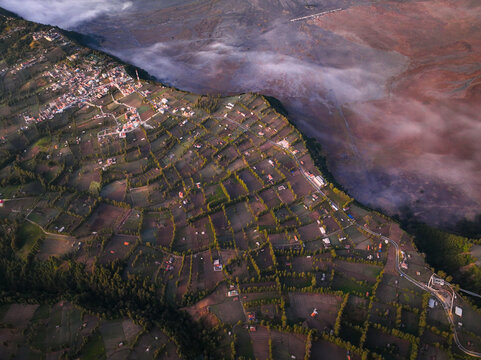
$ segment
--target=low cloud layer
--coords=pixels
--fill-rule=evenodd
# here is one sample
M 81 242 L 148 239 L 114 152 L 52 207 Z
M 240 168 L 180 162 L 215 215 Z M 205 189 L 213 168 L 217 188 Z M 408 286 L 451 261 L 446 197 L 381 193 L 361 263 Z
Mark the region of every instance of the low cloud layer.
M 395 213 L 406 205 L 434 224 L 453 222 L 465 216 L 471 217 L 481 209 L 481 161 L 479 107 L 465 92 L 477 77 L 472 74 L 479 68 L 469 59 L 471 49 L 477 50 L 475 40 L 471 39 L 469 46 L 456 42 L 458 34 L 454 31 L 452 44 L 446 43 L 447 54 L 468 54 L 458 63 L 447 63 L 442 72 L 434 66 L 431 70 L 411 73 L 413 58 L 431 43 L 419 44 L 419 32 L 396 28 L 409 23 L 411 16 L 404 6 L 428 6 L 427 3 L 407 2 L 399 12 L 376 15 L 378 20 L 391 16 L 404 16 L 403 21 L 386 21 L 380 34 L 372 23 L 362 20 L 374 10 L 353 5 L 353 11 L 364 9 L 363 17 L 355 12 L 350 21 L 342 21 L 342 12 L 330 17 L 331 27 L 311 21 L 306 23 L 291 23 L 288 19 L 306 14 L 306 8 L 296 1 L 279 2 L 275 0 L 251 1 L 193 2 L 185 0 L 77 0 L 0 0 L 0 5 L 31 20 L 58 25 L 101 37 L 102 49 L 142 68 L 159 79 L 184 90 L 228 94 L 251 91 L 275 96 L 285 104 L 294 120 L 304 132 L 319 139 L 328 151 L 330 165 L 338 180 L 359 200 Z M 451 20 L 451 5 L 442 0 L 433 0 L 433 15 L 425 14 L 427 23 L 426 32 Z M 358 2 L 349 0 L 331 0 L 327 8 L 348 7 Z M 438 12 L 450 14 L 447 20 L 437 23 Z M 423 62 L 429 66 L 432 60 L 429 52 Z M 325 1 L 313 0 L 322 11 Z M 361 24 L 353 29 L 344 29 L 357 21 Z M 390 35 L 380 42 L 385 32 Z M 463 0 L 455 6 L 462 8 Z M 403 54 L 404 44 L 409 51 Z
M 0 6 L 13 12 L 29 20 L 35 21 L 40 23 L 56 25 L 63 28 L 70 29 L 85 21 L 93 19 L 103 14 L 113 14 L 124 11 L 132 6 L 132 2 L 123 0 L 28 0 L 0 0 Z

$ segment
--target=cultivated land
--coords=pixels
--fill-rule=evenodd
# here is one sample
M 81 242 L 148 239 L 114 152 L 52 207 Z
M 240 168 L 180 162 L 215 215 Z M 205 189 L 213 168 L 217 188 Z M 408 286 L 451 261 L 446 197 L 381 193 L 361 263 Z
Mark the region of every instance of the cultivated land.
M 6 55 L 0 63 L 1 78 L 0 171 L 1 215 L 0 332 L 0 353 L 18 358 L 155 359 L 193 358 L 203 354 L 225 358 L 296 359 L 420 359 L 476 356 L 481 350 L 481 314 L 447 282 L 433 275 L 407 234 L 385 216 L 363 209 L 324 179 L 307 150 L 302 135 L 263 97 L 252 93 L 224 98 L 198 96 L 141 79 L 106 55 L 80 47 L 57 30 L 2 16 L 0 35 L 16 55 Z M 451 312 L 450 305 L 464 309 L 462 317 Z

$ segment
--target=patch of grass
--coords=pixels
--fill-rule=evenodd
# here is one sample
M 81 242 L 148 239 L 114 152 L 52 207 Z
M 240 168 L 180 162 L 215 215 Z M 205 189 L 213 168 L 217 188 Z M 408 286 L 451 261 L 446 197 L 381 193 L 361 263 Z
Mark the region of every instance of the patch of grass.
M 44 238 L 44 235 L 41 229 L 37 226 L 29 222 L 25 222 L 18 228 L 17 232 L 16 241 L 15 245 L 18 250 L 18 255 L 24 258 L 26 258 L 38 241 Z
M 38 146 L 40 149 L 45 150 L 50 146 L 52 140 L 50 136 L 46 136 L 38 140 L 34 145 L 34 146 Z
M 92 359 L 106 359 L 104 344 L 101 334 L 97 332 L 92 336 L 82 349 L 81 353 L 79 357 L 81 359 L 89 360 Z

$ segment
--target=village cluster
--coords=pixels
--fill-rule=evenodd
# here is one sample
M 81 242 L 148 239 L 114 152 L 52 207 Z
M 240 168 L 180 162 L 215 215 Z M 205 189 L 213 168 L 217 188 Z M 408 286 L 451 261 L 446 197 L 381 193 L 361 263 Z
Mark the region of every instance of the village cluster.
M 74 67 L 70 64 L 63 63 L 56 64 L 52 70 L 47 70 L 43 75 L 50 83 L 47 90 L 53 93 L 57 91 L 63 91 L 62 95 L 53 99 L 46 105 L 42 108 L 37 116 L 29 115 L 24 115 L 25 122 L 39 122 L 52 119 L 56 114 L 64 112 L 67 109 L 76 106 L 82 107 L 88 106 L 94 101 L 108 94 L 109 90 L 115 88 L 127 95 L 135 90 L 135 83 L 122 66 L 115 67 L 106 71 L 104 65 L 95 65 L 95 63 L 87 63 L 83 66 Z

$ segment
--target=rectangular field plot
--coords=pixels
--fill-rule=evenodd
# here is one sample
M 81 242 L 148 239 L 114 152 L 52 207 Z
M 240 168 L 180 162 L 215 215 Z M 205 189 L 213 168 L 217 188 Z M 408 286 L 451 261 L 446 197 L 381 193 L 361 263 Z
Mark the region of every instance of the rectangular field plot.
M 393 359 L 405 359 L 409 357 L 410 350 L 412 345 L 407 341 L 384 333 L 379 330 L 373 328 L 369 328 L 366 340 L 366 347 L 371 350 L 377 353 L 382 355 L 386 358 Z M 386 344 L 390 344 L 389 348 Z
M 103 187 L 100 193 L 100 196 L 105 197 L 112 200 L 119 201 L 124 201 L 126 192 L 127 185 L 127 181 L 125 180 L 117 180 Z
M 38 307 L 38 305 L 11 304 L 8 309 L 4 309 L 4 313 L 2 323 L 6 324 L 10 324 L 16 328 L 25 328 L 29 323 Z
M 37 207 L 28 215 L 28 219 L 39 225 L 43 227 L 46 227 L 60 212 L 60 210 L 53 208 L 45 208 Z
M 107 243 L 103 252 L 100 257 L 99 261 L 102 263 L 108 263 L 113 261 L 117 259 L 125 259 L 129 253 L 136 245 L 138 238 L 137 236 L 123 235 L 118 234 L 113 236 Z
M 248 224 L 254 220 L 245 202 L 241 202 L 230 206 L 225 209 L 226 214 L 231 224 L 233 231 L 237 232 L 241 230 Z
M 49 231 L 55 232 L 61 230 L 61 232 L 70 233 L 82 223 L 83 219 L 79 217 L 73 216 L 64 212 L 62 212 L 55 220 L 51 222 L 47 229 Z
M 279 332 L 277 331 L 271 331 L 270 335 L 272 340 L 272 349 L 273 359 L 285 360 L 298 359 L 303 359 L 305 354 L 306 344 L 306 336 L 296 334 Z
M 121 354 L 126 357 L 129 352 L 129 342 L 133 341 L 137 333 L 140 332 L 141 328 L 133 323 L 132 320 L 112 320 L 104 322 L 100 326 L 100 332 L 102 336 L 106 354 L 108 358 L 114 355 L 117 357 Z
M 174 360 L 180 359 L 177 353 L 177 347 L 160 329 L 156 328 L 141 336 L 132 351 L 130 355 L 129 359 L 150 360 L 153 360 L 157 358 L 163 359 Z
M 253 350 L 253 346 L 251 340 L 248 330 L 243 327 L 238 326 L 234 328 L 234 332 L 237 336 L 236 347 L 236 353 L 245 358 L 246 359 L 254 360 L 255 359 Z
M 328 360 L 345 360 L 347 356 L 347 350 L 332 343 L 323 340 L 312 342 L 311 353 L 311 359 Z M 362 357 L 355 355 L 350 355 L 351 360 L 360 360 Z
M 294 322 L 307 321 L 308 325 L 321 331 L 325 329 L 326 327 L 333 328 L 340 306 L 342 299 L 338 296 L 327 294 L 290 293 L 289 294 L 289 306 L 286 310 L 287 314 L 289 320 Z M 310 317 L 314 309 L 318 309 L 318 314 L 314 317 Z
M 169 248 L 172 242 L 173 232 L 173 226 L 172 219 L 170 214 L 166 212 L 162 213 L 156 212 L 145 212 L 144 215 L 141 233 L 141 238 L 144 243 L 149 243 L 153 245 L 161 246 L 167 248 Z
M 345 276 L 354 278 L 357 280 L 364 280 L 370 283 L 374 283 L 377 277 L 381 270 L 381 267 L 374 265 L 364 264 L 337 260 L 334 262 L 336 271 L 341 273 Z
M 134 274 L 139 275 L 146 279 L 151 281 L 155 281 L 157 274 L 161 271 L 166 269 L 166 264 L 170 258 L 167 257 L 161 252 L 150 247 L 144 246 L 139 246 L 132 254 L 129 259 L 128 264 L 127 270 L 129 274 Z
M 116 230 L 122 221 L 125 216 L 128 215 L 129 210 L 111 205 L 106 204 L 102 202 L 96 209 L 84 224 L 81 231 L 83 233 L 100 232 L 98 231 L 109 229 Z
M 222 303 L 210 306 L 210 311 L 218 317 L 222 322 L 227 323 L 233 325 L 240 321 L 244 322 L 246 320 L 245 318 L 244 311 L 240 302 L 239 301 L 235 301 L 231 298 L 228 298 Z
M 54 235 L 46 235 L 44 239 L 41 243 L 38 254 L 37 253 L 37 258 L 41 260 L 46 260 L 52 256 L 59 257 L 72 251 L 74 251 L 74 246 L 76 242 L 75 238 L 71 237 Z
M 36 326 L 31 327 L 33 341 L 32 346 L 46 352 L 50 349 L 55 348 L 80 347 L 82 342 L 83 337 L 88 334 L 83 333 L 78 329 L 83 329 L 82 312 L 71 304 L 67 303 L 59 303 L 51 308 L 48 318 L 42 321 L 37 322 Z

